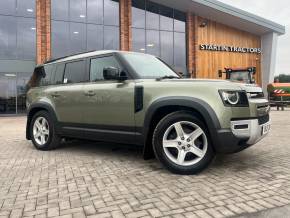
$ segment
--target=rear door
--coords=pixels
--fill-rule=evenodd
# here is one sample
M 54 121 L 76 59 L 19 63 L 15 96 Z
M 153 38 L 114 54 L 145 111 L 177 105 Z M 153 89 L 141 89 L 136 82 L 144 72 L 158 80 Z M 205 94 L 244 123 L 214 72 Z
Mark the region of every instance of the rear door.
M 83 101 L 83 82 L 85 82 L 85 73 L 86 67 L 85 60 L 77 60 L 75 61 L 58 64 L 54 78 L 56 86 L 53 86 L 50 90 L 51 95 L 53 99 L 55 108 L 59 122 L 65 127 L 72 126 L 76 124 L 83 123 L 83 119 L 82 115 L 83 111 L 82 105 Z

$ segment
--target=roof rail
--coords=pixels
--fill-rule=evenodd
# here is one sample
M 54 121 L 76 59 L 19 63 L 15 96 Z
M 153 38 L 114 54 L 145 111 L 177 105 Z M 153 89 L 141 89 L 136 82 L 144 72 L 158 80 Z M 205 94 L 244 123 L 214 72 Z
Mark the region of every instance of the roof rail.
M 92 50 L 90 51 L 82 52 L 69 55 L 58 58 L 47 60 L 49 61 L 44 62 L 44 64 L 47 64 L 60 60 L 70 57 L 78 55 L 85 54 L 96 51 L 98 50 Z

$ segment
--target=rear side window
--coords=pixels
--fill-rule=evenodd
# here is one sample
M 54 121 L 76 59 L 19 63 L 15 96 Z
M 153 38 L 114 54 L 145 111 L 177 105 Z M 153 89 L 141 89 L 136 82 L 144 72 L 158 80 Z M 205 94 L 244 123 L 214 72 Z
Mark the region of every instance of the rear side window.
M 71 62 L 66 64 L 65 68 L 65 72 L 64 76 L 63 83 L 77 83 L 84 82 L 85 68 L 85 61 L 82 60 L 82 61 Z
M 61 84 L 63 83 L 63 79 L 64 75 L 65 64 L 57 64 L 55 72 L 54 80 L 54 84 Z
M 55 65 L 51 64 L 50 65 L 46 65 L 43 67 L 42 68 L 42 73 L 41 77 L 42 76 L 40 84 L 40 86 L 44 86 L 51 85 L 52 83 L 52 79 L 54 78 L 52 78 L 54 73 Z
M 97 81 L 104 80 L 103 73 L 104 68 L 112 67 L 120 69 L 120 66 L 114 56 L 108 56 L 106 57 L 102 57 L 91 59 L 90 66 L 90 81 Z

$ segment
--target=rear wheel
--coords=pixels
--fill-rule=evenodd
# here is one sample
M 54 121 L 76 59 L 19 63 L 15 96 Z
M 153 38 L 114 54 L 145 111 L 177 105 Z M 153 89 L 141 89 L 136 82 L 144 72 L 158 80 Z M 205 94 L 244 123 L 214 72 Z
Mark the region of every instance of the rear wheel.
M 199 118 L 186 111 L 181 111 L 179 112 L 175 112 L 164 117 L 157 125 L 153 135 L 153 146 L 155 154 L 161 163 L 171 171 L 178 174 L 194 174 L 199 172 L 208 166 L 213 158 L 214 154 L 209 136 L 206 128 Z
M 30 127 L 30 135 L 33 143 L 36 148 L 40 150 L 50 150 L 55 148 L 59 145 L 61 140 L 59 136 L 58 137 L 55 131 L 55 127 L 53 121 L 50 116 L 46 111 L 39 111 L 33 116 L 32 121 Z

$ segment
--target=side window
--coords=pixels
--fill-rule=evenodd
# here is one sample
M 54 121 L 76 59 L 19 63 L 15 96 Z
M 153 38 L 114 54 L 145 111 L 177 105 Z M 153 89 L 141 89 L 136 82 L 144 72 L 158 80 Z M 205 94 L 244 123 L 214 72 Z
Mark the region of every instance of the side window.
M 66 64 L 64 77 L 63 82 L 64 83 L 77 83 L 84 82 L 85 68 L 85 61 L 81 60 L 83 61 L 79 61 L 68 63 Z
M 62 84 L 63 82 L 63 78 L 64 74 L 65 64 L 61 63 L 63 64 L 57 64 L 55 72 L 54 80 L 54 84 Z
M 112 56 L 108 56 L 106 57 L 102 57 L 91 59 L 90 66 L 90 81 L 99 81 L 104 80 L 103 73 L 103 69 L 109 67 L 114 67 L 120 69 L 120 66 L 116 59 Z
M 42 67 L 42 76 L 41 80 L 40 85 L 43 86 L 51 85 L 52 83 L 53 72 L 55 68 L 55 65 L 54 64 L 50 64 L 48 65 L 44 65 L 46 66 Z

